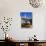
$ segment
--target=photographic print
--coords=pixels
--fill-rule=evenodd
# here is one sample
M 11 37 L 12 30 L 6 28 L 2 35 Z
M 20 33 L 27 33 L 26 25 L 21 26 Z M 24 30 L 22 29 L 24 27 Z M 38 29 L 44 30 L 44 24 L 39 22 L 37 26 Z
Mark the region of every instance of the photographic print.
M 22 12 L 20 13 L 21 19 L 21 27 L 24 28 L 32 28 L 32 12 Z

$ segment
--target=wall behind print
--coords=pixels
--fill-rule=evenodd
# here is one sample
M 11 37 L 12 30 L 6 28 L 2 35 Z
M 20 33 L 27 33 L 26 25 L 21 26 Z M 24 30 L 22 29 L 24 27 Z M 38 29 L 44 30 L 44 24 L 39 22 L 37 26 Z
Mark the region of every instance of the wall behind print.
M 12 17 L 13 18 L 12 25 L 10 31 L 7 32 L 10 34 L 12 34 L 12 37 L 17 39 L 18 40 L 28 40 L 30 36 L 31 37 L 35 34 L 36 34 L 38 39 L 40 40 L 44 40 L 45 39 L 44 36 L 45 27 L 44 29 L 45 25 L 45 17 L 46 13 L 44 12 L 46 12 L 46 8 L 42 7 L 38 8 L 35 8 L 31 7 L 28 1 L 29 0 L 0 0 L 0 20 L 1 18 L 1 21 L 4 16 L 8 17 Z M 21 11 L 25 11 L 26 13 L 26 11 L 34 13 L 33 14 L 33 27 L 28 29 L 22 29 L 21 26 L 21 22 L 20 13 Z M 3 31 L 0 31 L 0 36 L 1 34 L 0 39 L 4 39 L 4 38 L 3 36 L 2 38 L 3 34 L 2 35 Z M 45 14 L 44 15 L 44 13 L 45 13 Z

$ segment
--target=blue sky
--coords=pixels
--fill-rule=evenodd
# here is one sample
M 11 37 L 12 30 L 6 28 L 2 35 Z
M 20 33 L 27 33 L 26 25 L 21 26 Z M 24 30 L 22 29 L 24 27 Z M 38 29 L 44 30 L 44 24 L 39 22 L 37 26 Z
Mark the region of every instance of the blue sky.
M 32 12 L 21 12 L 20 15 L 21 17 L 26 18 L 32 19 Z

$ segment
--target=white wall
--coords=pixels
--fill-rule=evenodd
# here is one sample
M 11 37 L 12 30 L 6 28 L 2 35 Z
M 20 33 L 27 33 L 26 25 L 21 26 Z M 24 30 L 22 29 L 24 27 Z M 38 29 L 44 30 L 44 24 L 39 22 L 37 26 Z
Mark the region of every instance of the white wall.
M 44 29 L 45 31 L 44 31 L 44 39 L 46 39 L 46 15 L 45 15 L 45 24 L 44 24 L 45 25 L 45 28 Z M 46 13 L 45 13 L 46 14 Z
M 30 37 L 31 37 L 35 34 L 36 34 L 38 39 L 40 40 L 44 40 L 45 39 L 44 34 L 45 33 L 46 34 L 44 31 L 45 31 L 45 27 L 44 29 L 45 25 L 45 18 L 46 12 L 45 14 L 46 10 L 44 7 L 36 8 L 31 7 L 28 0 L 0 0 L 0 20 L 2 16 L 3 18 L 4 16 L 8 17 L 12 17 L 13 19 L 12 25 L 10 31 L 7 32 L 11 34 L 9 35 L 13 35 L 11 36 L 15 38 L 14 39 L 16 38 L 18 40 L 26 40 Z M 32 12 L 33 14 L 33 25 L 32 23 L 33 27 L 32 28 L 26 29 L 22 29 L 21 26 L 21 22 L 20 13 L 21 11 L 28 12 Z M 0 39 L 2 39 L 2 36 L 0 36 Z M 1 34 L 2 32 L 1 30 L 0 34 L 3 35 Z

